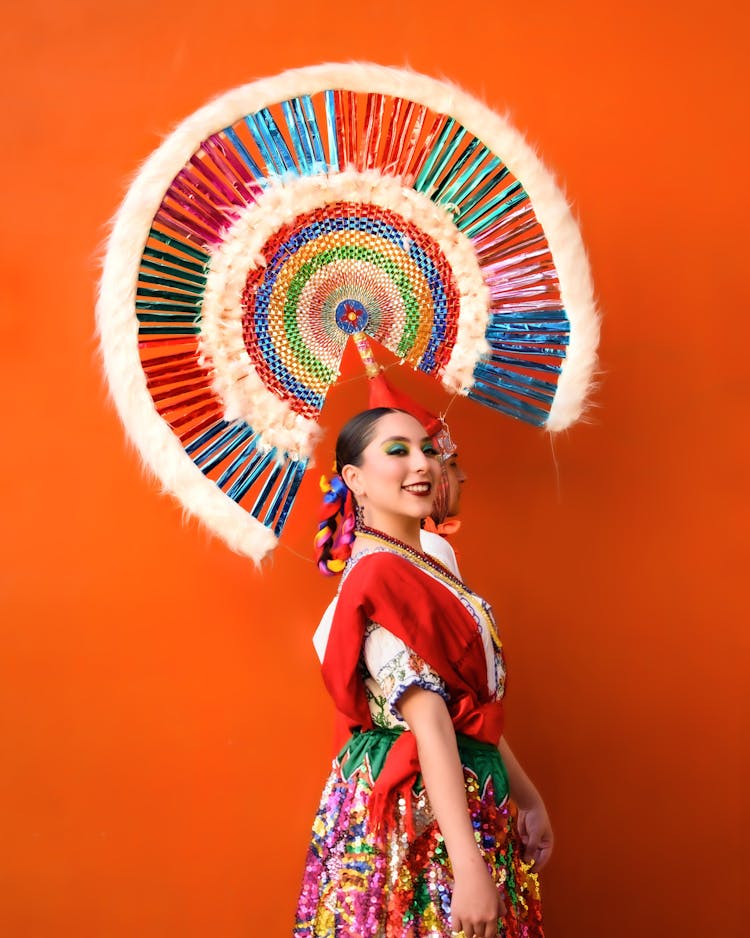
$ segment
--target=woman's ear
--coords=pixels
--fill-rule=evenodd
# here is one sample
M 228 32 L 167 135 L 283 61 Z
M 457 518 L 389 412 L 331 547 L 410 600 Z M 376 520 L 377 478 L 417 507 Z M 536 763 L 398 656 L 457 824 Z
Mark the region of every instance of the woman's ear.
M 347 463 L 341 470 L 341 477 L 346 485 L 353 493 L 357 498 L 361 497 L 364 493 L 361 488 L 361 473 L 359 467 Z

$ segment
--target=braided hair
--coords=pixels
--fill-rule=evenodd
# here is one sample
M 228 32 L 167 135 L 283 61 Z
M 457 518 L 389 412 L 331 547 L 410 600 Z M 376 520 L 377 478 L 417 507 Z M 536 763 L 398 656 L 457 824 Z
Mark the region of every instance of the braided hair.
M 324 476 L 321 480 L 321 489 L 324 493 L 320 511 L 318 530 L 314 539 L 315 560 L 321 573 L 328 576 L 337 575 L 342 571 L 350 554 L 355 535 L 356 503 L 353 495 L 339 474 L 345 465 L 361 466 L 363 452 L 372 440 L 377 422 L 387 414 L 400 412 L 393 408 L 379 407 L 361 412 L 350 419 L 344 426 L 339 434 L 336 445 L 335 475 L 329 481 Z

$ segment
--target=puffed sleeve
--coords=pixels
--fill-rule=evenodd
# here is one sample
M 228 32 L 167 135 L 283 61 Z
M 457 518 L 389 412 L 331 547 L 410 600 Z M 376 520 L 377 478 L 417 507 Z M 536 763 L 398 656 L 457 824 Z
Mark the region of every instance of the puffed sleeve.
M 378 684 L 394 717 L 399 720 L 403 719 L 397 709 L 398 700 L 409 687 L 418 686 L 438 694 L 447 702 L 449 697 L 444 683 L 437 673 L 420 657 L 402 641 L 385 628 L 375 623 L 369 623 L 366 630 L 363 648 L 363 656 L 366 668 L 370 675 Z

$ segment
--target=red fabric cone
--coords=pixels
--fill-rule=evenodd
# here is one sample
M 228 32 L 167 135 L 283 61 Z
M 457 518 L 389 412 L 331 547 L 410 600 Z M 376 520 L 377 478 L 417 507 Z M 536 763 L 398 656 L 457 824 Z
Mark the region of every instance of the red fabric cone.
M 374 377 L 370 379 L 369 408 L 383 407 L 400 409 L 409 413 L 423 425 L 429 436 L 436 436 L 443 428 L 443 423 L 439 416 L 434 415 L 407 395 L 390 385 L 384 374 L 381 372 Z

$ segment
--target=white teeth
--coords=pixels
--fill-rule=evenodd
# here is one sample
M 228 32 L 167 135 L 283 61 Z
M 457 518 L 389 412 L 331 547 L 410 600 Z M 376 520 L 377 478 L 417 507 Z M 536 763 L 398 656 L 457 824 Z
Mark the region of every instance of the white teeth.
M 415 494 L 429 494 L 432 486 L 428 483 L 418 483 L 416 484 L 402 486 L 405 490 Z

